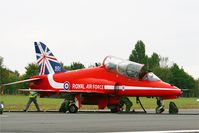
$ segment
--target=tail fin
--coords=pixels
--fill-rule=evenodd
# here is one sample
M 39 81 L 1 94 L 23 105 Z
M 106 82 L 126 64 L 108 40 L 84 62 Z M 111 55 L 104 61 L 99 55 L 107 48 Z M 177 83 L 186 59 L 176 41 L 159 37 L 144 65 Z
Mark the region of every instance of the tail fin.
M 39 75 L 51 74 L 61 72 L 65 71 L 64 70 L 61 65 L 58 61 L 54 56 L 50 50 L 46 45 L 41 42 L 34 42 L 36 54 L 37 61 L 39 68 Z

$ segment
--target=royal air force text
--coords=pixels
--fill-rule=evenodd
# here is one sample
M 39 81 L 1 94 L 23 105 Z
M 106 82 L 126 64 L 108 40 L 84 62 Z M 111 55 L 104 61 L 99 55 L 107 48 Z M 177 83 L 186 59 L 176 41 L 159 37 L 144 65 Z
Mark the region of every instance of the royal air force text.
M 72 84 L 72 89 L 104 89 L 104 85 L 88 84 Z

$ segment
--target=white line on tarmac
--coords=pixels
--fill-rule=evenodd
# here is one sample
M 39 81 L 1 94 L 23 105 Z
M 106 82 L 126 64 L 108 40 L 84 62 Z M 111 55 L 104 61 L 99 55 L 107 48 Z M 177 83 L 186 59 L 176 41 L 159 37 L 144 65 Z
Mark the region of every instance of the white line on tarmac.
M 132 131 L 126 132 L 110 132 L 113 133 L 195 133 L 199 132 L 199 130 L 170 130 L 166 131 L 142 131 L 130 132 Z

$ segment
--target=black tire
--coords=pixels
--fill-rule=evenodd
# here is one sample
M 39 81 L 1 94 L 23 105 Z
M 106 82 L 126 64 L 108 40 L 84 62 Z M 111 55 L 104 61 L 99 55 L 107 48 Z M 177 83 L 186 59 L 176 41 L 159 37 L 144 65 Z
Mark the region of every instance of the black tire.
M 115 107 L 110 109 L 111 111 L 111 113 L 115 113 L 119 112 L 119 106 L 117 106 Z
M 178 108 L 174 102 L 170 102 L 169 107 L 169 114 L 177 114 L 179 110 L 178 109 Z
M 110 109 L 111 111 L 111 113 L 117 113 L 118 112 L 117 108 Z
M 65 103 L 62 103 L 59 109 L 59 112 L 66 113 L 66 111 L 67 111 L 65 107 Z
M 77 113 L 78 109 L 78 107 L 74 104 L 73 104 L 69 106 L 69 112 L 72 113 Z
M 0 114 L 3 114 L 3 110 L 0 110 Z

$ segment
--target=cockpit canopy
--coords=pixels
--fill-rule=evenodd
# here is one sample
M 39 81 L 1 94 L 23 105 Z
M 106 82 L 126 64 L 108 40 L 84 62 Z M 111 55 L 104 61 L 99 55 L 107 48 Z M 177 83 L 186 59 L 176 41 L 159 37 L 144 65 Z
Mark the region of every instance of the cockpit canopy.
M 141 73 L 141 70 L 144 65 L 142 64 L 141 64 L 134 62 L 126 60 L 111 56 L 107 56 L 104 60 L 103 63 L 103 67 L 104 65 L 107 70 L 115 72 L 125 76 L 127 76 L 131 78 L 142 79 L 142 80 L 151 81 L 158 81 L 161 79 L 155 75 L 155 74 L 151 72 L 147 72 Z M 144 76 L 141 76 L 142 75 Z
M 116 57 L 111 56 L 107 56 L 104 60 L 103 63 L 103 67 L 104 65 L 107 70 L 115 72 L 125 76 L 136 78 L 138 79 L 139 78 L 139 74 L 141 70 L 144 65 L 142 64 L 141 64 L 134 62 L 126 60 L 121 59 Z
M 149 72 L 144 75 L 143 80 L 152 81 L 159 81 L 161 79 L 154 74 L 155 73 Z

